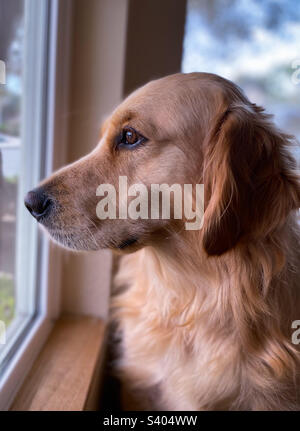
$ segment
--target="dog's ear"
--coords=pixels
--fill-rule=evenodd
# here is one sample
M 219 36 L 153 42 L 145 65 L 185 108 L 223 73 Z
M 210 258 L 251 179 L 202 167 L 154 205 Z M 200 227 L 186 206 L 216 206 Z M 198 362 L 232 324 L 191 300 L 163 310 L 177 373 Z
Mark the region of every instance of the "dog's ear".
M 239 240 L 267 236 L 282 225 L 290 211 L 300 207 L 300 195 L 299 178 L 296 171 L 296 164 L 287 149 L 290 137 L 278 131 L 261 109 L 255 105 L 234 105 L 218 116 L 213 127 L 204 144 L 204 181 L 206 205 L 203 229 L 203 245 L 208 255 L 220 255 L 235 246 Z

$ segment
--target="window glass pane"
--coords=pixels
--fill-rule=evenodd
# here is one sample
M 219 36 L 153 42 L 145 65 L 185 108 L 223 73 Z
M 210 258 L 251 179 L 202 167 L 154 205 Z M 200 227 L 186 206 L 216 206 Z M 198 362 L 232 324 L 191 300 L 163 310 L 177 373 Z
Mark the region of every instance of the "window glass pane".
M 16 220 L 18 189 L 20 168 L 21 130 L 22 67 L 23 61 L 24 19 L 24 2 L 20 0 L 0 0 L 0 58 L 5 64 L 5 84 L 0 84 L 0 320 L 4 321 L 7 328 L 15 315 L 16 258 Z
M 231 80 L 241 86 L 251 101 L 265 107 L 268 112 L 275 115 L 275 121 L 283 130 L 293 134 L 300 140 L 300 106 L 299 102 L 300 86 L 300 2 L 296 0 L 188 0 L 182 68 L 183 72 L 201 71 L 215 73 Z M 299 149 L 295 149 L 296 154 L 300 155 Z

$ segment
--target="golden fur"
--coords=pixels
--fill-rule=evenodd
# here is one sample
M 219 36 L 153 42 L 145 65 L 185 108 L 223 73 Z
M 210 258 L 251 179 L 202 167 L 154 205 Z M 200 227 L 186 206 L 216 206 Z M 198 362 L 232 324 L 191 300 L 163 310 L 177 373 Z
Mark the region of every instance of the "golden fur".
M 118 363 L 119 373 L 126 384 L 135 391 L 149 393 L 147 408 L 190 410 L 222 409 L 237 410 L 300 410 L 299 376 L 300 368 L 299 352 L 291 342 L 291 322 L 300 318 L 299 230 L 296 213 L 300 204 L 299 175 L 289 149 L 292 138 L 279 131 L 259 107 L 251 103 L 234 84 L 215 75 L 195 73 L 175 75 L 151 82 L 128 97 L 116 110 L 103 126 L 99 145 L 92 154 L 59 172 L 42 184 L 57 202 L 57 210 L 46 227 L 56 239 L 69 247 L 78 249 L 117 248 L 121 241 L 134 237 L 138 240 L 124 250 L 130 253 L 122 258 L 116 280 L 117 292 L 112 301 L 113 318 L 117 320 L 122 339 L 121 357 Z M 204 227 L 199 231 L 185 231 L 183 221 L 141 220 L 97 220 L 95 216 L 95 187 L 102 182 L 115 184 L 118 175 L 127 175 L 131 182 L 180 184 L 205 182 L 205 204 Z M 134 127 L 150 140 L 136 151 L 112 151 L 113 137 L 127 124 Z

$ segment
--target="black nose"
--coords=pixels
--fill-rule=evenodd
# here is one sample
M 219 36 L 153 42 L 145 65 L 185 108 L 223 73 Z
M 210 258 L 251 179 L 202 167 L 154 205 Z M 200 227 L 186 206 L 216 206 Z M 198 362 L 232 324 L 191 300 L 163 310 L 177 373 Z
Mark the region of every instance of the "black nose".
M 43 217 L 47 216 L 50 212 L 52 204 L 52 201 L 42 188 L 38 188 L 31 191 L 29 191 L 25 197 L 24 202 L 26 207 L 29 211 L 33 217 L 35 217 L 39 221 Z

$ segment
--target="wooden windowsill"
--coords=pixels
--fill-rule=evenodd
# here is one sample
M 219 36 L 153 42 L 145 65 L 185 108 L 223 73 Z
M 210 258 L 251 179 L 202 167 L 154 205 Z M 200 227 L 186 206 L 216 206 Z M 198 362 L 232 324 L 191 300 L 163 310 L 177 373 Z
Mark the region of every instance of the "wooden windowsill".
M 42 411 L 76 411 L 97 409 L 99 398 L 98 396 L 101 378 L 101 369 L 103 364 L 105 349 L 105 324 L 100 319 L 78 316 L 64 316 L 58 320 L 45 345 L 35 362 L 30 372 L 20 390 L 10 410 Z

